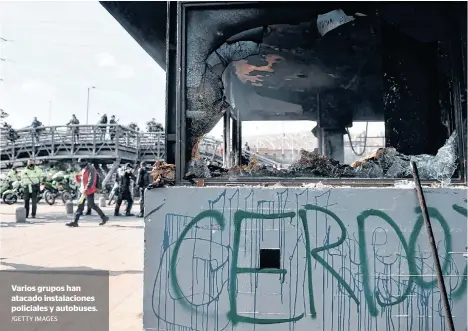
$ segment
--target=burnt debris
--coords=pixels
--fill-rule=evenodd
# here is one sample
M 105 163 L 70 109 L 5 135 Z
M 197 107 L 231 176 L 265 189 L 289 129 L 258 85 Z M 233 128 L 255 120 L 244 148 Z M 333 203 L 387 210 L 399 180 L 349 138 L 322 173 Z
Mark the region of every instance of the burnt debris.
M 170 186 L 175 184 L 175 165 L 166 163 L 165 162 L 157 161 L 152 168 L 151 175 L 153 179 L 153 182 L 148 189 L 156 188 L 157 187 Z
M 410 162 L 414 160 L 419 170 L 421 179 L 428 180 L 435 180 L 445 183 L 449 183 L 457 168 L 457 134 L 455 131 L 435 155 L 407 155 L 400 153 L 393 147 L 380 148 L 373 153 L 349 165 L 344 164 L 313 152 L 302 150 L 300 158 L 287 169 L 279 169 L 261 164 L 254 155 L 247 166 L 238 166 L 227 169 L 212 165 L 200 158 L 191 160 L 186 178 L 203 178 L 222 177 L 228 180 L 238 177 L 278 177 L 291 178 L 295 177 L 314 178 L 384 178 L 388 179 L 411 178 L 412 174 Z

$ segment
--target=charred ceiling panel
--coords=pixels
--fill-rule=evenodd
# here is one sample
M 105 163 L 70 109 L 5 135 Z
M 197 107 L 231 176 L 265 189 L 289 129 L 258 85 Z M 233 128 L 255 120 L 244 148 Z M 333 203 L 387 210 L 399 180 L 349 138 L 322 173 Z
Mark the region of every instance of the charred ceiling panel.
M 381 61 L 378 55 L 380 51 L 378 27 L 372 26 L 367 18 L 358 17 L 352 26 L 333 25 L 333 29 L 327 30 L 326 38 L 323 38 L 317 28 L 317 24 L 305 22 L 295 25 L 269 25 L 269 33 L 260 45 L 258 54 L 234 62 L 235 79 L 251 87 L 249 93 L 293 103 L 303 108 L 301 119 L 317 120 L 315 100 L 317 92 L 326 93 L 330 92 L 356 96 L 347 111 L 356 113 L 355 118 L 359 119 L 360 104 L 371 103 L 375 118 L 383 119 L 381 98 L 374 98 L 382 95 L 382 76 L 374 74 L 381 72 Z M 278 118 L 277 113 L 283 113 L 281 109 L 269 106 L 262 111 L 265 115 L 264 120 L 297 119 L 296 112 L 283 118 Z M 241 108 L 242 120 L 258 119 L 255 109 Z M 303 113 L 310 112 L 308 116 Z

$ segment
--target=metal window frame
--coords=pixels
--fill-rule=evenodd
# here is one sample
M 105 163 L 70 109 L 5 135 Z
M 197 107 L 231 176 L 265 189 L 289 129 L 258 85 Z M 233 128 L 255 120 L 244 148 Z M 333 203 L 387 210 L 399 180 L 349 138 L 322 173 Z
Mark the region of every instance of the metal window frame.
M 189 181 L 183 180 L 186 172 L 187 157 L 190 153 L 187 144 L 186 109 L 186 51 L 187 29 L 186 14 L 188 9 L 200 8 L 229 7 L 247 6 L 252 7 L 259 5 L 261 1 L 239 2 L 224 1 L 207 2 L 167 1 L 166 59 L 166 133 L 165 153 L 167 162 L 176 164 L 175 185 L 191 185 Z M 462 42 L 460 38 L 454 38 L 450 46 L 451 72 L 453 81 L 452 96 L 453 103 L 452 108 L 455 118 L 455 127 L 458 133 L 459 161 L 459 178 L 452 178 L 452 183 L 456 185 L 467 185 L 467 157 L 466 144 L 463 140 L 465 129 L 462 118 L 461 89 L 464 84 L 464 74 Z M 282 182 L 292 184 L 321 182 L 334 185 L 366 186 L 370 184 L 378 186 L 384 186 L 391 185 L 403 179 L 391 179 L 345 178 L 336 179 L 330 178 L 260 178 L 255 178 L 231 180 L 225 179 L 205 179 L 203 183 L 216 185 L 263 184 Z M 422 181 L 423 184 L 431 184 L 437 181 Z M 452 10 L 456 12 L 456 7 L 452 6 Z

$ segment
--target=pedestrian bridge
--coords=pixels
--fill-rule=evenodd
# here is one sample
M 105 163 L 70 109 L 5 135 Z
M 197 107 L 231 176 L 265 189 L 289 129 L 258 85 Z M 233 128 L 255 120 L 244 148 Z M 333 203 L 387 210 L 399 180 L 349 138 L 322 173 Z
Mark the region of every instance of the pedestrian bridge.
M 56 161 L 60 160 L 72 162 L 80 158 L 85 158 L 101 164 L 109 164 L 114 163 L 144 161 L 152 163 L 159 160 L 165 160 L 165 132 L 143 132 L 119 125 L 70 125 L 68 126 L 44 126 L 35 130 L 31 128 L 16 130 L 18 136 L 16 140 L 11 141 L 8 136 L 8 131 L 3 128 L 0 129 L 1 168 L 9 168 L 15 164 L 20 165 L 30 159 L 41 161 L 47 160 Z M 198 152 L 203 158 L 222 165 L 223 159 L 222 141 L 211 137 L 204 137 L 200 143 Z M 255 156 L 261 163 L 276 167 L 279 163 L 244 149 L 243 155 L 249 158 Z
M 123 162 L 145 161 L 152 162 L 165 159 L 165 132 L 142 132 L 120 125 L 79 125 L 73 126 L 47 126 L 41 127 L 36 131 L 32 128 L 16 130 L 18 136 L 16 140 L 12 141 L 8 139 L 8 133 L 4 128 L 0 132 L 1 163 L 3 168 L 24 162 L 29 159 L 44 160 L 56 160 L 71 161 L 81 158 L 92 159 L 99 163 L 112 163 L 116 160 Z M 200 144 L 199 152 L 201 156 L 214 160 L 222 162 L 222 141 L 207 137 Z

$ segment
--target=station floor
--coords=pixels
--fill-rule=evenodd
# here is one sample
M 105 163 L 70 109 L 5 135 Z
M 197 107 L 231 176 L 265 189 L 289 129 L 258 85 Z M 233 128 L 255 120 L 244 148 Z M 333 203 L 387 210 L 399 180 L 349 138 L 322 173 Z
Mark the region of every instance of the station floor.
M 54 270 L 88 270 L 97 269 L 110 271 L 109 289 L 110 293 L 110 331 L 133 331 L 142 330 L 143 263 L 144 240 L 143 235 L 143 219 L 132 217 L 126 218 L 122 217 L 116 218 L 110 216 L 114 213 L 112 207 L 103 208 L 104 212 L 112 218 L 105 226 L 99 226 L 99 217 L 95 215 L 83 217 L 79 228 L 68 228 L 64 224 L 72 218 L 66 215 L 64 205 L 60 203 L 52 206 L 41 203 L 38 206 L 37 218 L 26 224 L 19 224 L 15 222 L 15 210 L 20 204 L 9 206 L 0 203 L 0 270 L 29 270 L 33 269 Z M 139 209 L 139 205 L 135 204 L 134 209 Z

